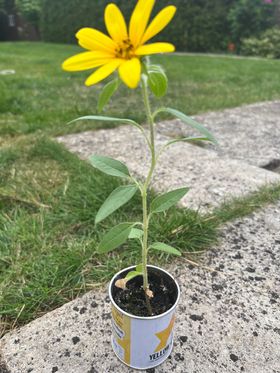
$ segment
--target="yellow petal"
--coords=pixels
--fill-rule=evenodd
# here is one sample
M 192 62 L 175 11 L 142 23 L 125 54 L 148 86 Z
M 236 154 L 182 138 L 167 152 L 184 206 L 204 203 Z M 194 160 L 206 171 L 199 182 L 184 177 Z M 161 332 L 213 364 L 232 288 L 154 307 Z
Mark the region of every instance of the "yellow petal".
M 146 55 L 162 53 L 168 53 L 176 51 L 174 45 L 169 43 L 157 42 L 158 43 L 153 43 L 145 45 L 140 46 L 136 51 L 135 54 L 140 56 L 142 55 Z
M 88 86 L 93 85 L 101 81 L 107 77 L 112 73 L 119 67 L 123 60 L 119 59 L 113 59 L 112 61 L 101 67 L 88 77 L 88 78 L 85 83 Z
M 155 3 L 155 0 L 139 0 L 133 12 L 130 20 L 129 29 L 129 36 L 131 41 L 135 48 L 139 46 L 147 25 L 150 18 L 151 13 Z
M 95 29 L 89 28 L 84 28 L 79 30 L 76 34 L 76 36 L 79 42 L 79 45 L 86 49 L 91 50 L 98 50 L 110 52 L 110 53 L 114 54 L 116 47 L 117 49 L 117 44 L 109 37 L 101 32 Z
M 100 66 L 109 62 L 113 57 L 107 53 L 96 51 L 98 52 L 95 51 L 91 52 L 84 52 L 71 57 L 65 60 L 62 65 L 62 68 L 67 71 L 81 71 L 91 69 Z
M 122 63 L 119 68 L 119 74 L 122 80 L 128 87 L 133 89 L 137 87 L 139 83 L 141 75 L 141 64 L 139 59 L 137 58 L 133 58 L 130 60 L 128 60 Z
M 105 22 L 108 32 L 112 38 L 112 39 L 118 43 L 128 39 L 127 27 L 123 15 L 119 9 L 115 4 L 111 3 L 106 7 L 105 14 Z
M 144 34 L 141 44 L 143 44 L 153 37 L 161 31 L 167 26 L 174 16 L 176 11 L 176 7 L 171 5 L 166 7 L 161 11 L 160 11 L 150 24 Z

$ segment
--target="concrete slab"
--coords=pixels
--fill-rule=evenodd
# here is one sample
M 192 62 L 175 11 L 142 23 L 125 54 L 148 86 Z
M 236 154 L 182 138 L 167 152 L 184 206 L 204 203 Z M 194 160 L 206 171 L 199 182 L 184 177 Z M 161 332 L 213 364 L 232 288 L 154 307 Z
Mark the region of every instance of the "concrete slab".
M 203 265 L 215 268 L 216 272 L 206 269 L 191 266 L 181 259 L 169 268 L 179 281 L 182 292 L 182 296 L 177 315 L 175 345 L 171 357 L 158 368 L 149 370 L 150 373 L 165 373 L 169 372 L 182 373 L 235 373 L 239 372 L 252 373 L 280 373 L 280 367 L 280 249 L 280 203 L 276 206 L 272 206 L 243 220 L 227 225 L 222 232 L 223 239 L 220 245 L 207 253 L 203 258 Z M 22 328 L 7 335 L 1 341 L 1 352 L 0 371 L 14 373 L 132 373 L 133 371 L 120 363 L 114 355 L 110 346 L 110 313 L 109 298 L 105 292 L 90 292 L 81 298 L 73 301 Z
M 201 115 L 195 117 L 199 122 L 204 124 L 218 139 L 220 147 L 218 151 L 220 157 L 234 159 L 242 160 L 249 164 L 280 172 L 280 101 L 273 101 L 244 106 L 217 112 L 211 112 Z M 161 122 L 158 127 L 159 131 L 163 134 L 172 137 L 185 136 L 192 133 L 187 125 L 177 120 Z M 211 145 L 206 148 L 214 150 Z
M 191 208 L 205 210 L 217 206 L 222 202 L 233 197 L 240 196 L 256 190 L 265 184 L 280 182 L 280 176 L 276 174 L 234 159 L 222 159 L 215 151 L 184 143 L 177 143 L 169 148 L 161 157 L 152 183 L 156 191 L 165 191 L 184 186 L 188 186 L 192 189 L 182 201 L 182 205 Z M 65 144 L 68 149 L 78 154 L 81 158 L 86 159 L 93 154 L 107 155 L 125 162 L 133 172 L 141 176 L 146 176 L 148 171 L 149 157 L 148 151 L 141 134 L 138 130 L 130 126 L 123 126 L 116 129 L 85 132 L 78 134 L 73 134 L 58 138 L 61 143 Z M 156 137 L 157 148 L 159 148 L 171 138 L 159 133 Z

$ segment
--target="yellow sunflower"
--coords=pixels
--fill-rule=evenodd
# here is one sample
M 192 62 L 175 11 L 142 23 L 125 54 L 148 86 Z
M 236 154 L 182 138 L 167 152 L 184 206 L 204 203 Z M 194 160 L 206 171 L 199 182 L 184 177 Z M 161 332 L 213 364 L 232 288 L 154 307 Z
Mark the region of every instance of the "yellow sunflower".
M 129 27 L 127 27 L 124 17 L 120 10 L 116 5 L 112 3 L 107 6 L 105 10 L 105 24 L 110 37 L 95 29 L 89 28 L 83 28 L 78 31 L 76 35 L 79 45 L 88 50 L 67 59 L 62 66 L 65 71 L 80 71 L 98 68 L 89 76 L 85 82 L 87 86 L 93 85 L 101 81 L 118 69 L 120 77 L 125 84 L 130 88 L 136 88 L 139 84 L 141 73 L 141 58 L 146 55 L 161 53 L 169 53 L 175 51 L 175 46 L 169 43 L 161 42 L 146 44 L 147 42 L 166 27 L 173 17 L 176 11 L 176 6 L 168 6 L 159 12 L 148 26 L 148 23 L 156 0 L 138 0 L 130 20 Z

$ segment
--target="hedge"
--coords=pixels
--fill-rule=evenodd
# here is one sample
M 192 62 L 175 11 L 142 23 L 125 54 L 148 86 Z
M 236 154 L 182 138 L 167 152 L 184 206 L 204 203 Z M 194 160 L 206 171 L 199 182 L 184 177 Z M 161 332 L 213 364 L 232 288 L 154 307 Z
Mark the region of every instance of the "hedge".
M 41 0 L 16 0 L 16 4 L 17 10 L 24 18 L 27 21 L 32 25 L 37 28 L 39 28 L 39 24 L 41 12 Z
M 235 0 L 174 0 L 170 1 L 166 0 L 157 1 L 154 14 L 165 6 L 171 4 L 177 5 L 178 10 L 174 20 L 161 35 L 155 38 L 155 40 L 169 41 L 174 43 L 178 50 L 201 51 L 213 52 L 218 51 L 225 50 L 229 41 L 229 25 L 227 19 L 230 7 Z M 76 41 L 74 36 L 77 30 L 83 27 L 93 27 L 105 31 L 103 17 L 105 5 L 114 1 L 123 11 L 127 20 L 136 2 L 137 1 L 118 0 L 42 0 L 42 9 L 41 32 L 43 40 L 52 42 L 72 43 Z
M 252 36 L 257 37 L 263 32 L 268 29 L 273 27 L 276 22 L 277 24 L 276 13 L 278 4 L 277 3 L 278 0 L 236 0 L 230 10 L 228 17 L 233 41 L 238 44 L 240 43 L 241 39 L 252 37 Z
M 258 56 L 262 57 L 280 59 L 280 28 L 275 27 L 266 31 L 258 38 L 249 38 L 242 40 L 241 49 L 241 53 L 245 55 L 252 56 Z

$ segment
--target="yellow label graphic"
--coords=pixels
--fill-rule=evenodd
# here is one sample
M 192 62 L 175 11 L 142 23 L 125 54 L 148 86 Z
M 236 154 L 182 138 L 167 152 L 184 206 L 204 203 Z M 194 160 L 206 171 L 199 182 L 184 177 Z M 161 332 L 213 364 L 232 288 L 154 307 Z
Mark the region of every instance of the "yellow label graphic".
M 158 352 L 165 348 L 166 346 L 171 333 L 172 332 L 175 320 L 175 317 L 174 314 L 167 328 L 162 331 L 158 333 L 156 333 L 157 338 L 161 341 L 160 342 L 155 351 L 156 352 Z
M 113 319 L 118 328 L 120 328 L 123 335 L 121 339 L 120 337 L 120 333 L 116 333 L 117 335 L 116 339 L 118 344 L 121 346 L 124 351 L 124 355 L 123 359 L 126 364 L 130 364 L 130 358 L 131 360 L 130 353 L 131 347 L 130 340 L 131 326 L 131 322 L 130 318 L 126 316 L 121 314 L 116 308 L 112 306 L 112 313 Z

